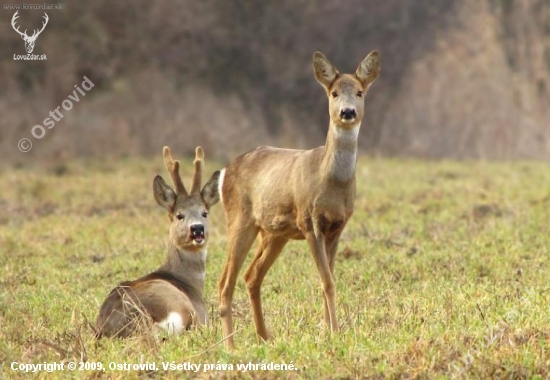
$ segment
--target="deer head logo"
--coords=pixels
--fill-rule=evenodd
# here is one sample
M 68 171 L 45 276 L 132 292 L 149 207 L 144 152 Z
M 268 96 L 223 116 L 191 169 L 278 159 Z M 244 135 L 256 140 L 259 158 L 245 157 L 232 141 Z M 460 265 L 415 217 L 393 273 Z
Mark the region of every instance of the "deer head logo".
M 18 27 L 16 27 L 16 20 L 19 16 L 17 10 L 11 19 L 11 24 L 14 30 L 20 34 L 22 38 L 25 42 L 25 46 L 27 53 L 31 54 L 34 48 L 36 39 L 41 33 L 47 25 L 49 19 L 46 13 L 43 16 L 45 20 L 42 25 L 42 29 L 38 31 L 35 29 L 32 36 L 28 36 L 26 33 L 27 29 L 25 32 L 20 32 Z

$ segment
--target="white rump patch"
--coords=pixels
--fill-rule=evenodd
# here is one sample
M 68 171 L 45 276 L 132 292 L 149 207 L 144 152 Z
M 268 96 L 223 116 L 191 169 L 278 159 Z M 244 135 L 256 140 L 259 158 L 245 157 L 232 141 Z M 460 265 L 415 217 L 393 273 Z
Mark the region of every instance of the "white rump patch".
M 155 325 L 156 327 L 165 331 L 169 334 L 180 334 L 183 330 L 183 320 L 180 314 L 176 312 L 170 312 L 168 316 L 165 320 L 158 322 Z
M 220 200 L 222 203 L 223 205 L 223 194 L 222 192 L 223 184 L 225 176 L 225 170 L 226 170 L 225 168 L 220 171 L 220 175 L 218 181 L 218 190 L 220 198 Z

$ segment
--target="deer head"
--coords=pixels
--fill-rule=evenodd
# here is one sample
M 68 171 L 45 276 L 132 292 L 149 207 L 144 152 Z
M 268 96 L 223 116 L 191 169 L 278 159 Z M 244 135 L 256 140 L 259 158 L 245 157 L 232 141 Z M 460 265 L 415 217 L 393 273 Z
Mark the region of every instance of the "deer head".
M 44 29 L 47 24 L 49 19 L 46 13 L 43 16 L 45 20 L 40 30 L 35 29 L 32 36 L 28 36 L 26 33 L 27 29 L 25 32 L 20 32 L 18 27 L 16 27 L 16 20 L 19 16 L 17 10 L 12 18 L 11 23 L 12 26 L 15 31 L 20 34 L 22 38 L 25 42 L 25 47 L 28 54 L 32 53 L 37 38 L 41 33 Z
M 172 222 L 169 238 L 170 244 L 179 249 L 190 251 L 198 251 L 205 247 L 208 237 L 208 211 L 210 207 L 219 201 L 218 182 L 220 172 L 216 171 L 201 190 L 202 173 L 204 154 L 203 150 L 200 146 L 196 148 L 196 156 L 194 162 L 194 172 L 190 193 L 185 189 L 179 173 L 179 161 L 173 160 L 169 147 L 164 147 L 163 152 L 165 165 L 172 179 L 174 190 L 169 186 L 159 174 L 155 177 L 153 187 L 155 199 L 159 205 L 166 209 Z
M 379 74 L 380 70 L 380 54 L 376 51 L 372 51 L 359 65 L 355 74 L 340 74 L 339 72 L 321 52 L 315 52 L 313 56 L 313 63 L 314 73 L 317 80 L 324 88 L 327 94 L 329 101 L 329 112 L 331 121 L 337 126 L 344 129 L 351 128 L 361 122 L 364 115 L 364 98 L 371 84 L 375 81 Z

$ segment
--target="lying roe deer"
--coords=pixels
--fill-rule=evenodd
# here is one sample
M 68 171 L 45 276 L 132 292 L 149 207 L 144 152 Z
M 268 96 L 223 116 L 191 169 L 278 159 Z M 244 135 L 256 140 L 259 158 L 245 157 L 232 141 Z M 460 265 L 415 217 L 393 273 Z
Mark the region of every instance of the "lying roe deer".
M 221 172 L 219 183 L 220 193 L 226 216 L 228 231 L 228 258 L 219 284 L 220 300 L 219 308 L 226 347 L 233 348 L 232 302 L 237 276 L 247 254 L 259 233 L 260 244 L 244 276 L 250 299 L 257 333 L 264 340 L 271 339 L 264 322 L 261 304 L 260 291 L 263 279 L 289 239 L 305 239 L 309 246 L 322 281 L 324 298 L 324 318 L 333 332 L 338 330 L 335 303 L 336 292 L 333 278 L 334 262 L 340 236 L 353 211 L 355 198 L 355 172 L 358 134 L 364 113 L 364 98 L 370 86 L 380 73 L 380 54 L 373 50 L 360 64 L 354 74 L 340 74 L 322 53 L 316 52 L 313 56 L 314 75 L 326 91 L 329 101 L 330 120 L 326 145 L 310 150 L 292 150 L 261 146 L 237 158 Z
M 97 330 L 96 337 L 126 337 L 141 329 L 145 315 L 147 320 L 152 321 L 155 328 L 165 330 L 169 333 L 178 333 L 194 324 L 200 325 L 207 323 L 207 312 L 203 295 L 209 225 L 207 219 L 209 208 L 219 200 L 218 185 L 219 171 L 215 172 L 201 191 L 202 170 L 204 155 L 201 147 L 197 147 L 191 190 L 187 192 L 180 177 L 179 170 L 179 161 L 173 161 L 169 147 L 164 147 L 163 152 L 165 165 L 173 181 L 174 189 L 167 185 L 161 176 L 157 175 L 153 183 L 154 197 L 158 204 L 167 210 L 171 221 L 168 244 L 168 253 L 165 263 L 157 270 L 136 280 L 123 282 L 113 289 L 101 306 L 97 322 Z

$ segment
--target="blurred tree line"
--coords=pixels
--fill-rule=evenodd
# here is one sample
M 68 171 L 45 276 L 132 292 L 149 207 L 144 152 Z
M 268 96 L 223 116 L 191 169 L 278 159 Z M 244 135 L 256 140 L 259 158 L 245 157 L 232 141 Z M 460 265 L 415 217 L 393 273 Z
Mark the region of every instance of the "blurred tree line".
M 64 159 L 76 156 L 110 156 L 159 153 L 161 145 L 170 144 L 180 151 L 189 153 L 200 143 L 213 156 L 226 159 L 258 145 L 269 144 L 306 148 L 323 144 L 328 123 L 327 102 L 311 71 L 311 55 L 319 49 L 343 72 L 352 72 L 367 53 L 376 48 L 382 55 L 382 74 L 367 96 L 366 116 L 361 133 L 360 148 L 367 153 L 400 156 L 503 159 L 514 158 L 550 159 L 550 3 L 546 0 L 342 0 L 269 0 L 133 1 L 65 1 L 62 10 L 47 11 L 50 22 L 37 40 L 34 54 L 47 54 L 47 61 L 15 61 L 12 55 L 25 53 L 22 39 L 9 25 L 14 11 L 2 9 L 0 44 L 0 159 L 15 162 L 29 158 Z M 85 75 L 96 85 L 39 141 L 29 133 L 81 83 Z M 22 30 L 40 27 L 42 11 L 22 10 L 18 21 Z M 26 155 L 17 151 L 17 140 L 28 136 L 35 147 Z

